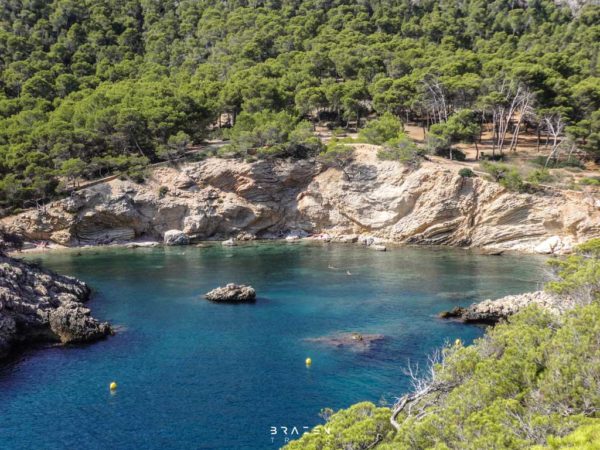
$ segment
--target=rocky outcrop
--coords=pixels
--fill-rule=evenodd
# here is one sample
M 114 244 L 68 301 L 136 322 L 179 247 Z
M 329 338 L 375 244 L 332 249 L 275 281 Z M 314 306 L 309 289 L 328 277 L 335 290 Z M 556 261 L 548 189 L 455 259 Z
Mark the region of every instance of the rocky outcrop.
M 165 245 L 185 245 L 189 244 L 189 238 L 183 231 L 179 230 L 167 230 L 164 235 L 163 241 Z
M 70 277 L 61 276 L 33 265 L 15 259 L 0 255 L 0 358 L 7 356 L 17 345 L 39 342 L 52 342 L 65 343 L 93 341 L 111 333 L 111 327 L 106 323 L 100 323 L 90 315 L 90 310 L 82 304 L 89 298 L 90 291 L 85 283 Z
M 467 307 L 456 307 L 450 311 L 440 313 L 440 317 L 446 319 L 457 319 L 463 322 L 468 323 L 494 324 L 503 320 L 531 305 L 536 305 L 551 312 L 559 314 L 574 307 L 575 303 L 571 298 L 557 295 L 543 291 L 537 291 L 516 295 L 511 295 L 495 300 L 486 300 L 479 303 L 475 303 Z
M 412 172 L 396 162 L 377 160 L 375 146 L 357 145 L 356 160 L 342 171 L 324 167 L 314 160 L 249 162 L 212 158 L 180 168 L 164 167 L 154 169 L 151 178 L 142 185 L 117 179 L 76 192 L 70 198 L 55 202 L 43 209 L 29 211 L 2 220 L 3 226 L 32 240 L 44 239 L 67 245 L 128 241 L 132 238 L 162 240 L 167 230 L 181 230 L 190 240 L 275 238 L 318 234 L 334 241 L 350 236 L 360 242 L 370 239 L 378 245 L 386 241 L 431 245 L 436 244 L 482 248 L 496 253 L 506 250 L 547 253 L 567 253 L 575 244 L 600 235 L 600 202 L 590 193 L 550 190 L 528 195 L 510 192 L 498 184 L 479 177 L 464 179 L 458 175 L 458 168 L 449 163 L 425 162 L 420 169 Z
M 256 290 L 250 286 L 243 285 L 239 285 L 232 283 L 230 283 L 225 286 L 216 288 L 207 293 L 204 297 L 209 300 L 220 303 L 234 303 L 253 302 L 256 298 Z

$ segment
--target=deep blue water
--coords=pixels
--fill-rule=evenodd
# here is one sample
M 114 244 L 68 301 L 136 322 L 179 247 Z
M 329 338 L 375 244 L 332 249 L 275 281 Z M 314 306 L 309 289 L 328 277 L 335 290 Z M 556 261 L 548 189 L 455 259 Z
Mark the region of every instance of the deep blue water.
M 343 408 L 362 400 L 390 402 L 409 388 L 401 369 L 410 361 L 423 363 L 428 353 L 448 340 L 459 338 L 469 342 L 483 333 L 481 328 L 436 319 L 436 312 L 482 299 L 538 288 L 544 265 L 542 258 L 519 256 L 481 256 L 463 250 L 399 248 L 383 253 L 354 245 L 258 244 L 236 247 L 129 249 L 87 249 L 28 256 L 49 268 L 86 280 L 96 291 L 89 304 L 95 316 L 121 327 L 116 336 L 92 345 L 31 350 L 17 360 L 0 367 L 0 449 L 111 449 L 276 448 L 283 444 L 281 428 L 273 443 L 270 427 L 315 426 L 321 407 Z M 332 348 L 304 340 L 342 331 L 385 334 L 382 345 L 367 353 Z M 250 283 L 258 290 L 258 302 L 245 305 L 218 305 L 199 298 L 205 291 L 228 282 Z M 109 393 L 108 384 L 114 379 L 119 386 L 115 394 Z M 304 362 L 309 355 L 314 363 L 308 369 Z

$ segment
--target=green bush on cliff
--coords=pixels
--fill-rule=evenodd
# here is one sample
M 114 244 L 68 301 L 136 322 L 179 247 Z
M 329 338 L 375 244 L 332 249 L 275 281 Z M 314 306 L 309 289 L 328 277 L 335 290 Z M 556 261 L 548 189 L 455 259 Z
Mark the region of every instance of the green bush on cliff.
M 501 163 L 496 163 L 485 161 L 480 164 L 482 170 L 483 170 L 490 175 L 492 179 L 511 191 L 522 192 L 526 190 L 526 186 L 517 168 Z
M 402 133 L 399 136 L 384 143 L 383 147 L 377 152 L 378 159 L 385 160 L 398 161 L 405 165 L 415 169 L 419 167 L 424 151 L 418 148 L 414 142 Z
M 546 288 L 551 291 L 561 294 L 566 294 L 570 295 L 581 302 L 586 303 L 595 300 L 600 300 L 600 238 L 595 238 L 590 240 L 584 244 L 578 246 L 573 254 L 564 259 L 558 259 L 552 260 L 548 263 L 554 268 L 557 279 L 547 284 Z
M 600 450 L 600 420 L 595 419 L 577 428 L 571 433 L 563 437 L 549 437 L 547 446 L 538 446 L 534 447 L 534 450 L 551 450 L 566 449 L 589 450 Z
M 403 134 L 403 125 L 401 120 L 389 112 L 386 112 L 380 117 L 371 121 L 360 131 L 359 136 L 360 139 L 371 144 L 381 145 L 388 141 L 398 138 L 399 136 Z
M 345 410 L 341 410 L 330 417 L 326 423 L 316 427 L 308 433 L 305 433 L 301 439 L 290 443 L 286 448 L 290 450 L 344 449 L 348 448 L 357 449 L 367 449 L 386 438 L 392 430 L 389 420 L 390 410 L 386 408 L 380 408 L 368 402 L 356 404 Z

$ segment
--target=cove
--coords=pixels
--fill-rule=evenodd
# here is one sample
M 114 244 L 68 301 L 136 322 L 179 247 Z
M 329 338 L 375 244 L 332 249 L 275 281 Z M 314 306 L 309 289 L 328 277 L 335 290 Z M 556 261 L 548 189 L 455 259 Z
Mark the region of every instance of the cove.
M 92 345 L 34 349 L 0 367 L 0 447 L 4 449 L 100 449 L 277 448 L 284 444 L 283 429 L 311 427 L 322 421 L 317 414 L 324 407 L 339 409 L 364 400 L 390 403 L 411 387 L 402 369 L 409 362 L 425 364 L 427 354 L 447 341 L 460 338 L 467 343 L 483 334 L 482 328 L 436 319 L 437 312 L 480 300 L 537 289 L 543 280 L 544 258 L 518 255 L 487 256 L 456 249 L 398 247 L 384 253 L 359 246 L 294 243 L 254 243 L 235 247 L 123 248 L 79 249 L 26 256 L 48 268 L 85 280 L 95 291 L 89 304 L 95 317 L 119 327 L 116 336 Z M 259 294 L 256 304 L 232 305 L 213 304 L 200 297 L 210 289 L 230 282 L 252 284 Z M 386 338 L 366 353 L 306 340 L 341 332 L 380 333 Z M 119 388 L 111 395 L 107 385 L 115 379 Z M 308 356 L 314 361 L 309 369 L 303 363 Z M 272 437 L 272 426 L 279 432 Z

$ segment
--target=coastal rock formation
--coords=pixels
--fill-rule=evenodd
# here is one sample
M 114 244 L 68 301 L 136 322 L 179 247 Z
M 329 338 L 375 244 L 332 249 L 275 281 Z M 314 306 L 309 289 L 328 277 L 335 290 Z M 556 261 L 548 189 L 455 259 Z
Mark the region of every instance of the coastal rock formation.
M 256 299 L 256 290 L 250 286 L 242 285 L 237 285 L 233 283 L 230 283 L 225 286 L 216 288 L 205 294 L 205 298 L 211 301 L 222 303 L 234 303 L 251 302 Z
M 458 168 L 449 163 L 425 162 L 419 170 L 411 171 L 394 161 L 379 161 L 376 156 L 377 147 L 360 143 L 354 160 L 343 172 L 335 168 L 327 168 L 313 160 L 262 160 L 255 162 L 211 158 L 177 168 L 171 167 L 156 168 L 147 182 L 142 184 L 116 179 L 77 191 L 70 197 L 47 206 L 2 219 L 2 226 L 31 240 L 49 240 L 65 245 L 98 244 L 136 239 L 162 239 L 168 230 L 182 230 L 190 240 L 276 238 L 306 234 L 328 236 L 328 240 L 347 240 L 380 244 L 389 241 L 404 243 L 473 247 L 499 252 L 506 250 L 546 253 L 568 253 L 575 244 L 600 235 L 600 202 L 590 193 L 548 190 L 533 194 L 521 194 L 508 191 L 498 184 L 479 177 L 464 179 L 458 175 Z M 163 186 L 173 186 L 165 194 Z
M 504 320 L 528 306 L 535 304 L 549 311 L 559 314 L 575 306 L 574 301 L 567 297 L 561 296 L 543 291 L 537 291 L 516 295 L 511 295 L 495 300 L 486 300 L 479 303 L 475 303 L 467 307 L 456 307 L 450 311 L 440 313 L 440 318 L 451 319 L 457 319 L 466 323 L 494 324 L 502 320 Z
M 187 245 L 189 242 L 189 238 L 183 231 L 179 230 L 169 230 L 164 233 L 163 241 L 165 245 L 173 245 L 171 246 L 180 245 Z
M 64 343 L 93 341 L 111 333 L 111 327 L 106 323 L 100 323 L 90 315 L 90 310 L 81 304 L 89 298 L 90 291 L 86 284 L 71 277 L 61 276 L 33 265 L 8 257 L 0 255 L 0 358 L 6 357 L 15 346 L 35 342 L 57 342 Z
M 326 345 L 340 348 L 343 347 L 351 349 L 355 351 L 364 352 L 369 351 L 376 345 L 381 343 L 386 338 L 380 334 L 365 334 L 354 332 L 352 333 L 343 333 L 316 338 L 309 338 L 305 340 L 308 342 L 312 342 Z

